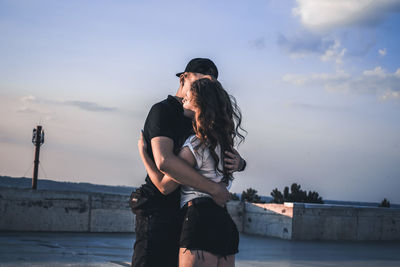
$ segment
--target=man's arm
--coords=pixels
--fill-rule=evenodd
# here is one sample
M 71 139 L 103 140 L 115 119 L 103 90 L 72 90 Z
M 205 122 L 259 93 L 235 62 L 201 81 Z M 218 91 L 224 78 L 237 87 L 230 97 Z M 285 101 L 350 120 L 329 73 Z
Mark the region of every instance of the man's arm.
M 177 188 L 179 184 L 171 178 L 165 175 L 157 169 L 157 167 L 154 162 L 150 157 L 147 152 L 147 145 L 142 132 L 140 138 L 138 142 L 138 150 L 149 177 L 152 182 L 162 194 L 167 195 L 172 192 Z
M 210 194 L 218 205 L 223 206 L 225 205 L 229 198 L 229 193 L 225 186 L 221 184 L 218 184 L 208 179 L 201 175 L 186 162 L 174 154 L 173 151 L 174 144 L 173 140 L 167 137 L 159 136 L 151 139 L 151 144 L 154 158 L 157 168 L 162 172 L 180 183 Z

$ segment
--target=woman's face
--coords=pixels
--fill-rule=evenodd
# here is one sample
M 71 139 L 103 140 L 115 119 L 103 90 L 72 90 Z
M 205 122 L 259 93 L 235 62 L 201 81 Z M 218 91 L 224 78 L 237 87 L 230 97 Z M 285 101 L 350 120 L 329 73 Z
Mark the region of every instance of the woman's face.
M 182 103 L 183 101 L 184 116 L 191 118 L 193 118 L 195 114 L 196 110 L 196 109 L 193 102 L 193 98 L 191 90 L 189 90 L 186 92 L 186 96 L 183 98 Z

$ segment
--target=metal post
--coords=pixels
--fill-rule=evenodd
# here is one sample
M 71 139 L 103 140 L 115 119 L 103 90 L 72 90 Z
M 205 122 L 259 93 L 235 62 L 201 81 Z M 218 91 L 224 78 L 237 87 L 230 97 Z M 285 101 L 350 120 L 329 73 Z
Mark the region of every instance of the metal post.
M 41 138 L 42 132 L 42 126 L 38 125 L 35 132 L 35 128 L 34 131 L 34 140 L 31 140 L 34 142 L 35 148 L 35 152 L 34 167 L 32 183 L 32 189 L 36 190 L 37 188 L 38 167 L 39 165 L 39 156 L 41 143 L 42 137 Z

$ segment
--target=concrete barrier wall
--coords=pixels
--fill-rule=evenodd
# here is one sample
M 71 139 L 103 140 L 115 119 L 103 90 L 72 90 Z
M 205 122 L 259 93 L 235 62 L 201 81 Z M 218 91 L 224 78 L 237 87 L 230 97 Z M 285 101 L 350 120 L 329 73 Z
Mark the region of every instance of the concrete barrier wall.
M 227 203 L 227 209 L 232 218 L 236 225 L 239 231 L 239 232 L 243 232 L 244 224 L 244 203 L 239 201 L 231 201 Z
M 284 239 L 291 239 L 292 235 L 292 227 L 293 207 L 293 203 L 277 204 L 267 204 L 249 203 L 245 203 L 244 216 L 244 225 L 243 232 L 248 234 L 252 234 L 264 236 L 277 237 Z
M 248 234 L 281 238 L 291 240 L 400 240 L 400 209 L 394 209 L 367 207 L 295 203 L 273 204 L 264 204 L 244 203 L 237 201 L 232 201 L 227 204 L 227 208 L 237 226 L 239 231 Z M 55 231 L 78 232 L 134 232 L 135 218 L 129 207 L 129 196 L 98 193 L 72 192 L 8 188 L 0 187 L 0 231 Z
M 120 195 L 109 194 L 61 191 L 39 190 L 8 188 L 0 187 L 0 231 L 54 231 L 77 232 L 134 232 L 135 222 L 135 216 L 131 211 L 129 204 L 129 197 Z M 236 201 L 232 201 L 227 204 L 227 208 L 237 226 L 239 231 L 243 231 L 243 203 Z
M 281 204 L 264 204 L 246 203 L 244 209 L 244 233 L 264 236 L 277 237 L 284 239 L 295 240 L 400 240 L 400 209 L 356 206 L 333 205 L 323 204 L 287 203 Z
M 354 206 L 333 205 L 319 204 L 311 204 L 295 203 L 294 207 L 292 235 L 292 240 L 400 240 L 400 209 Z
M 39 190 L 4 188 L 0 188 L 0 230 L 5 231 L 55 231 L 78 232 L 134 232 L 134 215 L 130 210 L 127 196 L 97 193 L 71 192 Z

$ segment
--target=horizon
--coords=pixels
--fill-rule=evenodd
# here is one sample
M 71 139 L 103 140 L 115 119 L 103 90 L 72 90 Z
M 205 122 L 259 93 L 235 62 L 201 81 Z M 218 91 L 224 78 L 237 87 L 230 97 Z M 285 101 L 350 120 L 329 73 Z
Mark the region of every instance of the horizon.
M 125 185 L 111 185 L 99 184 L 88 182 L 79 182 L 81 181 L 74 182 L 68 181 L 54 180 L 48 178 L 44 179 L 38 179 L 38 187 L 40 183 L 40 181 L 47 181 L 59 183 L 85 184 L 97 186 L 115 187 L 119 187 L 132 188 L 136 189 L 138 187 L 134 187 Z M 334 202 L 353 203 L 376 204 L 380 204 L 381 202 L 382 201 L 374 202 L 357 201 L 351 200 L 329 199 L 327 199 L 320 195 L 321 196 L 323 201 Z M 32 180 L 32 178 L 28 177 L 15 177 L 0 175 L 0 178 L 5 178 L 3 177 L 14 179 L 25 179 Z M 262 198 L 267 199 L 271 199 L 272 201 L 273 197 L 270 195 L 272 194 L 267 195 L 263 195 L 258 192 L 257 188 L 251 188 L 256 190 L 258 195 Z M 400 203 L 396 203 L 389 201 L 392 208 L 400 208 Z M 240 192 L 234 192 L 230 191 L 230 193 L 240 196 L 247 188 L 244 191 Z M 312 191 L 314 190 L 310 189 L 301 188 L 303 190 L 307 191 Z M 328 203 L 324 203 L 322 204 L 336 205 L 336 204 Z M 283 187 L 282 190 L 278 188 L 282 193 L 283 191 Z M 38 190 L 44 190 L 39 188 Z M 2 186 L 0 182 L 0 187 Z M 290 185 L 287 186 L 290 188 Z M 43 189 L 46 190 L 48 189 Z M 311 204 L 313 203 L 308 203 Z
M 189 3 L 182 1 L 111 2 L 105 1 L 66 2 L 17 0 L 0 2 L 0 106 L 0 172 L 9 176 L 25 176 L 33 164 L 32 129 L 39 124 L 43 126 L 47 138 L 41 148 L 39 178 L 55 177 L 56 181 L 86 182 L 108 185 L 141 186 L 146 175 L 137 150 L 137 141 L 148 112 L 153 104 L 176 92 L 179 83 L 175 73 L 182 71 L 191 58 L 208 57 L 214 61 L 219 71 L 219 80 L 227 91 L 236 98 L 243 114 L 243 126 L 248 132 L 245 142 L 238 149 L 247 162 L 246 172 L 236 174 L 231 190 L 239 193 L 250 187 L 267 196 L 275 187 L 280 190 L 296 181 L 304 189 L 315 191 L 327 199 L 341 199 L 345 201 L 378 202 L 385 198 L 394 203 L 400 203 L 400 122 L 400 34 L 400 2 L 395 0 L 379 1 L 292 0 L 288 1 L 257 1 L 250 4 L 239 1 L 196 1 Z

